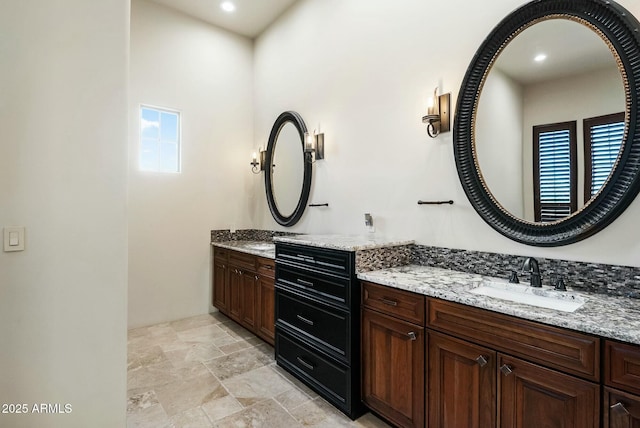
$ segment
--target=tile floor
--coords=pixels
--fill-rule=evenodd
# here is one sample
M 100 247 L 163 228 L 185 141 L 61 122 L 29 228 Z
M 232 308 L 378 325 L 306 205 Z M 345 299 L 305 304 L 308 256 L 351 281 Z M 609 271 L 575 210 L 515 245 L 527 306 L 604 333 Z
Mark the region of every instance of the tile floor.
M 383 428 L 389 426 L 369 413 L 353 422 L 275 364 L 273 348 L 220 313 L 209 314 L 132 330 L 128 331 L 128 390 L 127 427 L 153 428 L 188 427 L 196 428 L 225 427 L 283 428 L 310 427 L 316 428 L 355 427 Z

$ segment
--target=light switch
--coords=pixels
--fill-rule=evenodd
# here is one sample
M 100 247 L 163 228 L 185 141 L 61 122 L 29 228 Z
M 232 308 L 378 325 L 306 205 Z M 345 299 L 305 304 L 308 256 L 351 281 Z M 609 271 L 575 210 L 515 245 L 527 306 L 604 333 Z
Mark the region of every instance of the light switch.
M 18 246 L 19 244 L 19 236 L 18 232 L 12 231 L 10 231 L 9 234 L 9 246 Z
M 4 227 L 4 252 L 23 251 L 25 248 L 25 227 Z

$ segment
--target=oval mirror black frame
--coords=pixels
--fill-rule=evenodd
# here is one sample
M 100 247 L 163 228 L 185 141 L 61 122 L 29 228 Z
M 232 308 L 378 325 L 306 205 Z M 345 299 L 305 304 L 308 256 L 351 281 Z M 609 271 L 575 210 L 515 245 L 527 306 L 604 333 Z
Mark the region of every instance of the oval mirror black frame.
M 536 0 L 517 9 L 500 22 L 483 42 L 469 65 L 458 97 L 454 127 L 454 153 L 458 174 L 463 188 L 473 207 L 488 224 L 504 236 L 527 245 L 548 247 L 570 244 L 584 239 L 600 231 L 616 219 L 631 203 L 640 190 L 640 113 L 638 106 L 640 95 L 640 25 L 635 17 L 621 6 L 612 1 L 590 0 Z M 626 128 L 618 161 L 600 192 L 584 207 L 574 215 L 552 223 L 533 223 L 515 217 L 504 209 L 494 198 L 484 182 L 477 163 L 474 137 L 475 115 L 482 86 L 496 58 L 512 38 L 531 25 L 539 21 L 553 18 L 572 19 L 588 26 L 602 37 L 612 50 L 622 75 L 626 94 Z
M 297 112 L 291 111 L 287 111 L 280 114 L 274 123 L 270 133 L 266 151 L 265 164 L 265 183 L 266 197 L 271 214 L 278 224 L 287 227 L 295 225 L 300 219 L 303 214 L 307 204 L 310 192 L 312 177 L 312 164 L 307 161 L 307 157 L 304 151 L 304 137 L 307 130 L 306 126 L 302 118 Z M 302 189 L 298 203 L 292 214 L 287 216 L 282 214 L 279 210 L 276 203 L 273 192 L 272 174 L 273 170 L 273 158 L 278 136 L 283 126 L 290 121 L 297 130 L 300 137 L 302 152 L 301 161 L 304 165 Z

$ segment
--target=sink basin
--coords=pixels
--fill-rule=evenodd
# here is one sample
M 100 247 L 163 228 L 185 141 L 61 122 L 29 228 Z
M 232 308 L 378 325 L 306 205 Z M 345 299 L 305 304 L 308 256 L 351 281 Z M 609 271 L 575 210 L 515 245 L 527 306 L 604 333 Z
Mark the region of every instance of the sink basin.
M 272 243 L 256 243 L 254 244 L 244 244 L 247 248 L 259 251 L 273 250 L 276 246 Z
M 486 281 L 469 291 L 472 293 L 503 300 L 566 312 L 573 312 L 581 307 L 587 300 L 583 297 L 574 294 L 569 292 L 556 291 L 550 289 L 536 288 L 521 284 L 515 284 L 503 282 L 491 281 Z

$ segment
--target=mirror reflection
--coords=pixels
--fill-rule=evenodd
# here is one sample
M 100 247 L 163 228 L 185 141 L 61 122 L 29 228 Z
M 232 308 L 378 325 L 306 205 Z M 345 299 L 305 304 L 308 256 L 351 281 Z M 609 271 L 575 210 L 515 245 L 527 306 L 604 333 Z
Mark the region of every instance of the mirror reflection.
M 304 174 L 304 163 L 303 142 L 297 129 L 292 122 L 288 121 L 281 126 L 275 142 L 271 172 L 271 182 L 274 200 L 278 210 L 283 216 L 287 217 L 293 214 L 298 204 L 303 190 Z
M 578 211 L 595 196 L 609 176 L 618 156 L 625 129 L 625 92 L 622 77 L 613 54 L 605 42 L 587 26 L 569 19 L 555 18 L 536 23 L 523 31 L 510 42 L 496 60 L 484 83 L 478 102 L 474 132 L 474 147 L 477 165 L 488 189 L 499 204 L 516 218 L 532 222 L 550 222 L 562 219 Z

